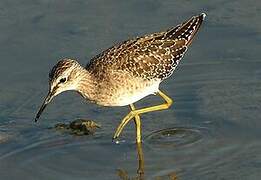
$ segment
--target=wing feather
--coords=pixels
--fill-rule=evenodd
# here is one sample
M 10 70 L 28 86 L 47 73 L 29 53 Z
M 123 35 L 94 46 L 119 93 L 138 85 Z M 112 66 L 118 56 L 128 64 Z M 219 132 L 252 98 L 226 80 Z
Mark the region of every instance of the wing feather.
M 204 19 L 205 13 L 198 16 L 194 16 L 190 19 L 184 23 L 177 26 L 166 31 L 161 32 L 148 35 L 134 39 L 128 40 L 124 42 L 114 46 L 106 50 L 97 56 L 93 58 L 90 62 L 85 68 L 95 75 L 105 74 L 104 72 L 109 70 L 120 71 L 125 71 L 131 73 L 135 76 L 137 76 L 148 79 L 158 78 L 160 79 L 164 79 L 170 76 L 173 72 L 183 56 L 184 56 L 188 46 L 190 45 L 195 35 L 198 31 Z

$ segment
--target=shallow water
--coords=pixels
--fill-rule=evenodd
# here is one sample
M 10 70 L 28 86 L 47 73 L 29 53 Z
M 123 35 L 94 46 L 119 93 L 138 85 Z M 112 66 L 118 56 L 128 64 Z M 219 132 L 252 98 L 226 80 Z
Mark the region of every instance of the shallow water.
M 0 179 L 55 179 L 133 179 L 138 176 L 142 179 L 214 179 L 260 179 L 261 157 L 261 144 L 260 140 L 261 114 L 261 58 L 261 2 L 256 0 L 244 1 L 222 1 L 208 2 L 159 0 L 131 1 L 86 1 L 82 0 L 72 1 L 53 0 L 35 1 L 31 0 L 23 1 L 5 0 L 0 2 L 0 45 L 1 49 L 0 84 Z M 118 144 L 112 143 L 111 138 L 116 127 L 122 118 L 128 111 L 127 107 L 108 108 L 85 102 L 77 93 L 67 92 L 59 96 L 49 105 L 38 123 L 34 123 L 33 119 L 48 89 L 47 79 L 50 68 L 60 59 L 64 57 L 75 58 L 84 65 L 94 55 L 116 43 L 131 37 L 162 30 L 175 25 L 200 12 L 206 12 L 208 16 L 193 44 L 172 77 L 160 86 L 175 102 L 170 110 L 142 115 L 144 144 L 136 148 L 134 127 L 132 123 L 125 129 Z M 74 136 L 68 133 L 61 133 L 51 128 L 57 123 L 73 121 L 78 118 L 90 118 L 103 126 L 94 136 Z M 141 106 L 160 103 L 158 98 L 151 96 L 136 104 Z

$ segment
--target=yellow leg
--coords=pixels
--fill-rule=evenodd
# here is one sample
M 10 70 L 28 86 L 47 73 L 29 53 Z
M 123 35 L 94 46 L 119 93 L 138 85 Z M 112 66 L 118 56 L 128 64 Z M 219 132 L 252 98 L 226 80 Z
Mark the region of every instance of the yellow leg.
M 116 131 L 113 137 L 113 139 L 118 138 L 121 133 L 123 129 L 130 120 L 134 117 L 140 114 L 141 114 L 154 111 L 162 110 L 167 109 L 171 106 L 172 102 L 173 102 L 171 98 L 166 95 L 161 91 L 159 90 L 157 94 L 158 95 L 162 97 L 166 102 L 163 104 L 149 107 L 135 110 L 131 110 L 131 112 L 127 115 L 124 117 L 119 126 L 118 126 Z
M 136 141 L 137 143 L 141 143 L 141 122 L 140 117 L 138 114 L 133 117 L 136 119 L 134 119 L 136 127 Z M 134 104 L 130 104 L 131 111 L 135 111 L 136 110 Z

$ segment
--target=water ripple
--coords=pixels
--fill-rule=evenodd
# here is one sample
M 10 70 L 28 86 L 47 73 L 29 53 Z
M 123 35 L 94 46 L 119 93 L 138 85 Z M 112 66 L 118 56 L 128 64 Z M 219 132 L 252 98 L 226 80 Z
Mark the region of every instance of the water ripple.
M 187 127 L 176 127 L 172 128 L 169 128 L 156 131 L 152 133 L 145 137 L 145 141 L 151 146 L 157 148 L 180 148 L 184 146 L 188 146 L 193 144 L 201 140 L 207 132 L 206 128 L 199 127 L 195 128 Z

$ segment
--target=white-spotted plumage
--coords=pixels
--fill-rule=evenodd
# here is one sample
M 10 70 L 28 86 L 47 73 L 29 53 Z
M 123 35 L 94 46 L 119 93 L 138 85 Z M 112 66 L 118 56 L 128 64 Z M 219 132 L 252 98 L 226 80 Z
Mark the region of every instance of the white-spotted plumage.
M 201 15 L 193 17 L 184 23 L 177 26 L 166 31 L 147 35 L 126 41 L 110 48 L 95 57 L 87 64 L 86 69 L 82 68 L 76 61 L 66 59 L 59 62 L 57 64 L 50 73 L 50 80 L 53 81 L 59 77 L 63 76 L 67 73 L 69 79 L 74 79 L 70 86 L 68 85 L 66 90 L 71 90 L 74 88 L 85 98 L 104 106 L 123 106 L 134 103 L 148 95 L 156 93 L 161 82 L 172 74 L 187 50 L 200 26 L 205 16 L 203 13 Z
M 205 17 L 205 13 L 193 17 L 184 23 L 177 26 L 166 31 L 147 35 L 126 41 L 112 47 L 104 51 L 95 57 L 83 68 L 76 60 L 64 59 L 60 61 L 54 66 L 49 75 L 49 81 L 50 85 L 49 92 L 38 112 L 35 119 L 36 122 L 47 105 L 55 96 L 64 91 L 70 90 L 74 90 L 81 94 L 84 98 L 103 106 L 124 106 L 129 105 L 132 111 L 124 118 L 114 134 L 113 138 L 117 138 L 126 124 L 133 118 L 135 118 L 136 130 L 136 139 L 137 143 L 141 143 L 141 123 L 139 115 L 143 113 L 159 110 L 167 109 L 171 106 L 172 100 L 165 94 L 159 90 L 160 83 L 170 76 L 171 76 L 199 29 Z M 137 110 L 133 104 L 146 96 L 154 93 L 160 96 L 165 100 L 164 104 L 149 107 Z

